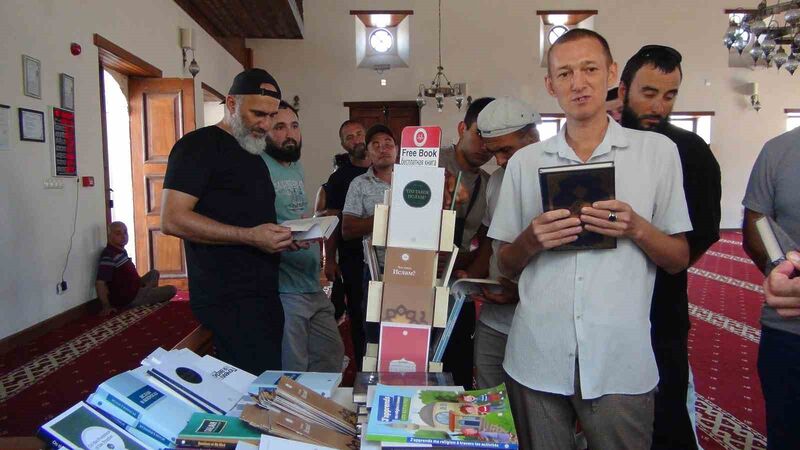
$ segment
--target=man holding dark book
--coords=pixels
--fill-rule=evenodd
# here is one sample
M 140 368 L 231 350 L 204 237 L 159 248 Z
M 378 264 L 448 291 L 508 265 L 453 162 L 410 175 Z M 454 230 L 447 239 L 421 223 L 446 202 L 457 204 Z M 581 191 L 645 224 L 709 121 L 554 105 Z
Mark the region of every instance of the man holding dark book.
M 648 45 L 641 48 L 627 63 L 621 75 L 619 94 L 623 102 L 622 125 L 628 128 L 653 131 L 670 138 L 678 148 L 683 176 L 683 184 L 693 230 L 685 234 L 689 245 L 690 265 L 694 264 L 719 237 L 721 186 L 720 167 L 706 142 L 698 135 L 670 124 L 668 118 L 673 109 L 682 80 L 681 55 L 673 48 L 657 45 Z M 687 270 L 671 274 L 659 267 L 657 270 L 650 314 L 652 343 L 659 372 L 659 382 L 654 404 L 655 417 L 652 449 L 696 449 L 697 443 L 692 418 L 694 411 L 687 410 L 687 392 L 689 383 L 688 334 L 690 326 L 688 310 Z
M 502 292 L 491 292 L 484 289 L 481 313 L 475 326 L 474 341 L 474 359 L 476 387 L 483 390 L 505 382 L 505 373 L 502 366 L 508 334 L 519 297 L 516 284 L 502 276 L 497 266 L 497 249 L 500 243 L 485 236 L 496 208 L 507 162 L 519 149 L 540 141 L 536 125 L 540 120 L 539 114 L 528 104 L 516 98 L 501 97 L 488 104 L 478 116 L 478 127 L 488 152 L 493 155 L 499 167 L 491 174 L 486 187 L 487 203 L 481 229 L 478 233 L 481 237 L 476 257 L 466 271 L 455 272 L 457 277 L 488 278 L 501 281 L 504 288 Z
M 566 123 L 557 136 L 518 151 L 508 163 L 499 201 L 488 235 L 502 242 L 498 253 L 500 270 L 508 277 L 519 276 L 520 301 L 510 330 L 504 363 L 522 447 L 536 449 L 561 449 L 574 447 L 575 420 L 580 420 L 590 448 L 615 449 L 650 449 L 653 425 L 653 394 L 659 378 L 650 340 L 649 316 L 656 266 L 677 274 L 689 264 L 689 249 L 684 233 L 692 229 L 683 190 L 679 156 L 675 144 L 659 134 L 625 129 L 606 116 L 605 102 L 608 86 L 616 79 L 617 69 L 605 38 L 590 30 L 574 29 L 561 36 L 549 50 L 545 86 L 566 113 Z M 544 205 L 553 199 L 543 197 L 535 171 L 558 166 L 574 166 L 586 163 L 613 163 L 614 183 L 598 180 L 615 200 L 595 201 L 573 213 L 564 208 L 545 210 Z M 595 233 L 612 239 L 614 248 L 559 251 L 559 247 L 576 242 L 582 233 Z M 575 176 L 592 178 L 583 167 Z

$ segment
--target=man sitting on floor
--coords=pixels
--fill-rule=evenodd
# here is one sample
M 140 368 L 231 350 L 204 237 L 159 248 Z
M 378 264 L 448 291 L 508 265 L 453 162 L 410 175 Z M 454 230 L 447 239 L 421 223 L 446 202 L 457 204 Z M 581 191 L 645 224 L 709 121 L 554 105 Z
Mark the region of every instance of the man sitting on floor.
M 109 225 L 108 244 L 101 253 L 95 286 L 97 293 L 102 305 L 101 315 L 107 315 L 119 308 L 154 304 L 167 301 L 176 295 L 176 288 L 172 286 L 158 286 L 160 272 L 152 270 L 140 277 L 133 262 L 124 248 L 128 241 L 128 233 L 126 225 L 121 222 L 114 222 Z

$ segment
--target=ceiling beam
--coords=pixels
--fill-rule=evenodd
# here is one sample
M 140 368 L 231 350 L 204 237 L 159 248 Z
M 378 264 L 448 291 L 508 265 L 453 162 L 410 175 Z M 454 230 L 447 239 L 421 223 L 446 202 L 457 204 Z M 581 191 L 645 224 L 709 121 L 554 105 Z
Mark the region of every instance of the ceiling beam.
M 252 53 L 251 49 L 246 48 L 244 38 L 233 38 L 225 37 L 226 33 L 218 28 L 202 11 L 195 6 L 193 0 L 174 0 L 191 18 L 213 38 L 235 59 L 245 68 L 252 67 Z

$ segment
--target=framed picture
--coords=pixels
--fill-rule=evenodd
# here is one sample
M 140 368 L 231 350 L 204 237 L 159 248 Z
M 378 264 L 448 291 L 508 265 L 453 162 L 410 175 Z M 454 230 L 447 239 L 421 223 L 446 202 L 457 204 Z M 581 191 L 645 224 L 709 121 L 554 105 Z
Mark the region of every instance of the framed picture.
M 35 98 L 41 99 L 41 64 L 39 60 L 26 55 L 22 55 L 23 69 L 23 79 L 24 85 L 23 87 L 24 95 Z
M 18 108 L 19 114 L 19 120 L 20 140 L 22 141 L 45 142 L 45 117 L 44 112 L 22 108 Z
M 60 93 L 60 100 L 61 108 L 71 110 L 69 111 L 74 111 L 74 78 L 67 74 L 61 73 L 59 81 Z

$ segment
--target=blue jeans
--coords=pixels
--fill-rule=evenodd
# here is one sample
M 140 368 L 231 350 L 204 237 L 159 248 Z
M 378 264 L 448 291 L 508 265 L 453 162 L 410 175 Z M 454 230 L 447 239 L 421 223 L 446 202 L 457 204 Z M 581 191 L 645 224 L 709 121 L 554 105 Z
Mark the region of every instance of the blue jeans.
M 758 359 L 758 369 L 765 401 L 767 429 L 767 450 L 800 449 L 800 379 L 800 336 L 768 327 L 762 327 Z

